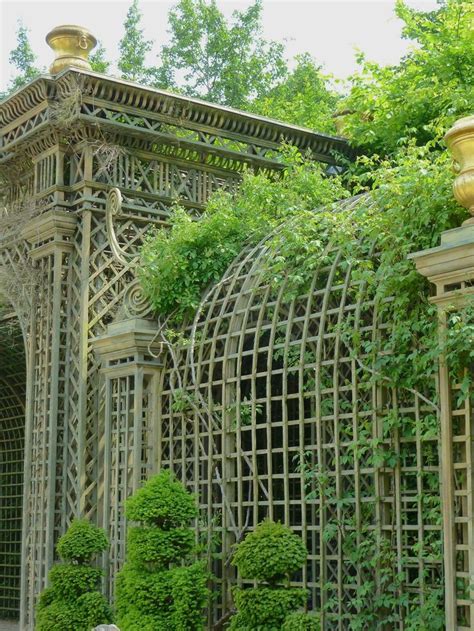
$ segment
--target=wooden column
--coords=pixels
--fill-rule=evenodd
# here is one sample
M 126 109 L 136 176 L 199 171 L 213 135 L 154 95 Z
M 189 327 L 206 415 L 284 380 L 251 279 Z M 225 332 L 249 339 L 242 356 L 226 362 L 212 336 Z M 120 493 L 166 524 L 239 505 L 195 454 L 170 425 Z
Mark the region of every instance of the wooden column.
M 76 228 L 76 218 L 67 212 L 53 209 L 31 220 L 23 231 L 23 236 L 31 245 L 30 255 L 41 276 L 32 317 L 36 324 L 31 330 L 30 351 L 28 366 L 28 391 L 25 436 L 25 466 L 24 483 L 22 553 L 23 562 L 21 584 L 21 629 L 31 629 L 33 623 L 31 618 L 37 596 L 47 583 L 47 574 L 53 562 L 55 542 L 61 529 L 61 499 L 62 480 L 65 474 L 61 456 L 63 448 L 66 420 L 64 406 L 68 395 L 65 391 L 66 349 L 65 337 L 66 327 L 66 289 L 68 278 L 69 254 L 72 248 L 71 240 Z
M 460 385 L 463 375 L 452 375 L 446 356 L 441 355 L 439 364 L 441 435 L 441 492 L 443 521 L 446 629 L 454 631 L 474 631 L 474 592 L 473 588 L 474 570 L 474 414 L 472 408 L 472 396 L 460 397 Z M 438 308 L 441 347 L 448 331 L 450 314 L 460 312 L 466 307 L 474 305 L 474 218 L 470 218 L 459 228 L 442 233 L 440 246 L 411 255 L 419 272 L 436 286 L 436 294 L 432 301 Z M 454 183 L 454 195 L 474 216 L 474 116 L 459 120 L 446 135 L 446 140 L 455 160 L 455 169 L 459 174 Z
M 101 361 L 101 373 L 105 383 L 105 412 L 99 427 L 99 441 L 103 446 L 103 463 L 99 491 L 99 521 L 108 534 L 111 542 L 111 547 L 104 559 L 109 597 L 113 595 L 113 577 L 122 565 L 125 555 L 126 522 L 123 511 L 125 499 L 140 487 L 141 481 L 157 470 L 157 408 L 155 398 L 158 391 L 161 366 L 158 356 L 161 350 L 160 342 L 156 340 L 157 324 L 137 317 L 108 325 L 107 334 L 93 340 L 93 346 Z

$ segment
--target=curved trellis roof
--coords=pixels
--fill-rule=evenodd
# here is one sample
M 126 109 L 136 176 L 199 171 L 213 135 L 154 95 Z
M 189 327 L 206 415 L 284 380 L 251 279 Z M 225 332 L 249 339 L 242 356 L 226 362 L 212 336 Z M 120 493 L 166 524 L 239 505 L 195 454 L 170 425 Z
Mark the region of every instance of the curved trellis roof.
M 221 281 L 209 290 L 189 331 L 190 340 L 181 358 L 175 357 L 168 367 L 161 404 L 161 465 L 171 467 L 184 478 L 199 496 L 205 520 L 221 538 L 222 560 L 216 560 L 214 571 L 222 578 L 221 607 L 229 606 L 227 585 L 233 580 L 228 561 L 232 541 L 267 516 L 284 521 L 301 534 L 311 554 L 298 581 L 310 589 L 312 608 L 324 610 L 324 619 L 331 629 L 346 629 L 350 618 L 357 609 L 357 596 L 367 578 L 361 565 L 352 560 L 347 548 L 376 533 L 391 542 L 397 572 L 405 572 L 406 588 L 416 600 L 419 590 L 439 579 L 440 559 L 434 554 L 423 556 L 413 551 L 415 542 L 427 550 L 439 549 L 440 521 L 423 511 L 423 502 L 439 498 L 437 438 L 422 429 L 424 423 L 436 424 L 436 412 L 419 396 L 374 382 L 371 357 L 354 353 L 342 331 L 345 320 L 360 333 L 361 347 L 385 334 L 390 323 L 381 322 L 376 304 L 339 250 L 329 245 L 307 291 L 297 298 L 288 298 L 285 285 L 271 287 L 265 269 L 269 250 L 264 243 L 243 252 L 228 269 Z M 403 418 L 403 424 L 388 433 L 386 420 L 395 412 Z M 359 201 L 355 199 L 343 203 L 341 210 L 349 213 Z M 395 453 L 396 464 L 384 463 L 384 453 Z M 381 464 L 375 462 L 373 450 L 362 445 L 376 445 Z

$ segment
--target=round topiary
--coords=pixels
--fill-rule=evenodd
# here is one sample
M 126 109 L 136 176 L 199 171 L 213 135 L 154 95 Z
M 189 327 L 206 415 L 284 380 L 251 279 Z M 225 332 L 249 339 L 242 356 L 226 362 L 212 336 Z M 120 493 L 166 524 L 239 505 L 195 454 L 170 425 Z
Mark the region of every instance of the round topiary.
M 104 550 L 108 544 L 105 532 L 84 520 L 77 520 L 72 523 L 68 531 L 58 542 L 58 552 L 65 562 L 53 566 L 49 573 L 50 587 L 43 591 L 38 601 L 36 631 L 88 631 L 100 624 L 112 622 L 113 618 L 111 609 L 105 598 L 99 591 L 102 570 L 89 564 L 92 556 Z
M 60 557 L 65 561 L 70 561 L 82 564 L 90 561 L 93 556 L 105 550 L 109 545 L 107 537 L 103 530 L 86 520 L 74 520 L 68 530 L 59 540 L 57 546 L 57 550 Z
M 129 529 L 127 540 L 128 559 L 132 562 L 147 565 L 154 564 L 160 566 L 168 566 L 172 561 L 176 562 L 187 556 L 193 549 L 195 545 L 195 537 L 192 529 L 180 527 L 165 531 L 155 527 L 133 527 Z
M 60 599 L 73 600 L 87 592 L 91 592 L 99 588 L 102 575 L 102 571 L 100 569 L 84 565 L 58 564 L 51 569 L 49 575 L 51 586 L 51 590 L 56 598 Z
M 88 630 L 92 629 L 101 624 L 107 624 L 113 622 L 113 614 L 110 606 L 103 596 L 98 591 L 85 593 L 79 597 L 75 605 L 78 622 L 76 629 L 77 631 L 81 629 Z
M 162 617 L 169 608 L 169 604 L 172 600 L 172 590 L 173 570 L 166 569 L 159 571 L 145 571 L 127 562 L 117 576 L 116 585 L 116 600 L 115 605 L 119 620 L 118 624 L 120 628 L 124 626 L 122 620 L 129 610 L 131 605 L 138 610 L 145 614 L 156 612 Z
M 205 563 L 198 561 L 191 565 L 176 567 L 172 569 L 172 593 L 173 603 L 171 609 L 171 629 L 178 631 L 195 631 L 204 629 L 202 612 L 208 603 L 211 593 L 208 587 L 208 582 L 211 577 Z
M 229 631 L 245 631 L 257 629 L 261 631 L 269 631 L 280 630 L 285 620 L 289 614 L 305 605 L 308 595 L 306 590 L 297 588 L 271 587 L 246 588 L 234 588 L 233 594 L 238 613 L 232 618 Z
M 121 619 L 121 630 L 130 631 L 168 631 L 172 628 L 168 622 L 164 620 L 162 616 L 160 617 L 149 614 L 145 614 L 138 609 L 130 605 L 127 612 Z
M 36 631 L 75 631 L 78 627 L 73 604 L 67 601 L 56 600 L 50 603 L 46 606 L 42 608 L 38 607 L 37 618 L 35 628 Z
M 299 612 L 288 614 L 280 631 L 320 631 L 321 629 L 319 618 L 315 614 Z
M 287 526 L 269 520 L 265 520 L 237 546 L 232 562 L 238 569 L 241 577 L 263 581 L 274 584 L 301 568 L 307 557 L 307 549 L 301 538 L 293 533 Z
M 210 595 L 208 584 L 210 576 L 205 563 L 197 562 L 186 565 L 181 562 L 195 547 L 195 535 L 188 523 L 197 516 L 197 507 L 193 497 L 182 484 L 175 479 L 168 470 L 152 478 L 127 501 L 126 512 L 128 519 L 142 523 L 128 529 L 127 560 L 117 576 L 115 605 L 117 616 L 117 625 L 123 631 L 205 631 L 205 611 Z
M 37 622 L 35 627 L 36 631 L 89 631 L 100 624 L 106 624 L 112 622 L 112 612 L 110 607 L 101 594 L 97 592 L 90 592 L 82 595 L 74 601 L 62 600 L 59 599 L 55 600 L 43 608 L 38 608 Z
M 170 471 L 164 471 L 151 478 L 131 497 L 126 502 L 126 515 L 128 519 L 152 526 L 158 526 L 166 530 L 175 527 L 184 526 L 197 516 L 197 506 L 194 498 L 184 487 L 180 482 L 176 480 Z

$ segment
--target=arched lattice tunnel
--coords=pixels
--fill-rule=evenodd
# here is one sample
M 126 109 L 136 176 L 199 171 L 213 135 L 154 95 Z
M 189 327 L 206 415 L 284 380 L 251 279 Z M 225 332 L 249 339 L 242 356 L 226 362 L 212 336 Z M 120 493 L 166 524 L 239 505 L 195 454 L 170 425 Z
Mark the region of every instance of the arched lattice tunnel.
M 325 628 L 347 630 L 350 618 L 360 606 L 360 594 L 372 576 L 368 566 L 384 556 L 383 540 L 390 551 L 393 577 L 401 576 L 397 589 L 406 594 L 410 606 L 422 605 L 426 587 L 439 585 L 441 568 L 440 555 L 438 425 L 436 408 L 414 392 L 387 386 L 373 379 L 371 351 L 355 354 L 343 328 L 358 331 L 360 348 L 368 348 L 390 328 L 364 284 L 338 250 L 326 251 L 307 291 L 295 298 L 285 284 L 273 288 L 265 263 L 268 251 L 264 244 L 239 256 L 219 283 L 210 290 L 192 326 L 183 335 L 187 341 L 181 356 L 171 358 L 164 375 L 160 414 L 160 465 L 172 468 L 200 498 L 203 529 L 215 544 L 214 572 L 221 580 L 216 617 L 232 606 L 229 587 L 237 581 L 229 561 L 233 544 L 266 516 L 287 523 L 307 541 L 309 560 L 295 582 L 308 588 L 311 608 L 323 611 Z M 366 541 L 373 541 L 373 559 L 355 559 Z M 383 590 L 383 575 L 376 574 L 373 593 Z M 434 380 L 428 380 L 426 394 L 436 399 Z M 393 628 L 402 628 L 403 606 Z M 424 506 L 431 501 L 434 508 L 428 516 Z
M 19 618 L 20 602 L 20 585 L 23 482 L 25 421 L 26 367 L 23 336 L 17 319 L 11 316 L 4 317 L 0 318 L 0 586 L 0 619 L 15 619 Z

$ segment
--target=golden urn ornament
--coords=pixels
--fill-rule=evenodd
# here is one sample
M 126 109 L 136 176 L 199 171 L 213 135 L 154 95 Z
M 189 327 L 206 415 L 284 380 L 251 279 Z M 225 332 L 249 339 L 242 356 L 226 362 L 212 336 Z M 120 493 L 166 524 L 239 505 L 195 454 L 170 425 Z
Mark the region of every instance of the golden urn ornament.
M 74 25 L 62 25 L 55 28 L 47 34 L 46 39 L 47 44 L 52 48 L 56 56 L 54 61 L 50 67 L 50 73 L 54 75 L 66 68 L 73 67 L 87 70 L 91 70 L 91 66 L 88 60 L 89 53 L 96 46 L 97 42 L 96 38 L 86 29 L 80 26 Z
M 453 186 L 454 195 L 458 202 L 468 210 L 472 217 L 463 223 L 474 224 L 474 116 L 467 116 L 456 121 L 452 128 L 446 133 L 445 138 L 446 143 L 454 159 L 454 168 L 456 176 Z

